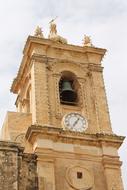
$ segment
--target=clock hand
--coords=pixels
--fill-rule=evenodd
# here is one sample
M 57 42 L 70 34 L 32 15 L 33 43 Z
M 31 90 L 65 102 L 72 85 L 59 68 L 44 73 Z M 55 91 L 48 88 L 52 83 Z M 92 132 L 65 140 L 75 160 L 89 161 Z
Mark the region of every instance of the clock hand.
M 79 118 L 73 123 L 73 127 L 76 125 L 79 120 Z

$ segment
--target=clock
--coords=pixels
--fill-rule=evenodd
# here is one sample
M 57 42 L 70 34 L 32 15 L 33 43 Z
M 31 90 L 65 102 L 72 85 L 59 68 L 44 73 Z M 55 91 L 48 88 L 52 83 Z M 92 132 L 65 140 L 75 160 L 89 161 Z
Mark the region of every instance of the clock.
M 66 114 L 63 118 L 62 122 L 64 126 L 64 128 L 72 131 L 83 132 L 87 129 L 88 125 L 87 121 L 85 117 L 78 113 L 68 113 L 70 114 Z

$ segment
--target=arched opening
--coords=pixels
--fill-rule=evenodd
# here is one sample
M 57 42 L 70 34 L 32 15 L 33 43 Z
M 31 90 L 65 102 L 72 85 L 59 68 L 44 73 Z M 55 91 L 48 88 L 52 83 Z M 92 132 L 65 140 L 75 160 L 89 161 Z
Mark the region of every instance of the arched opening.
M 76 76 L 72 73 L 68 71 L 64 71 L 63 73 L 62 71 L 62 76 L 59 82 L 59 88 L 60 102 L 61 104 L 72 105 L 77 105 L 78 101 L 78 83 L 76 79 Z
M 31 112 L 31 87 L 30 85 L 28 89 L 27 89 L 25 102 L 26 112 L 29 113 Z

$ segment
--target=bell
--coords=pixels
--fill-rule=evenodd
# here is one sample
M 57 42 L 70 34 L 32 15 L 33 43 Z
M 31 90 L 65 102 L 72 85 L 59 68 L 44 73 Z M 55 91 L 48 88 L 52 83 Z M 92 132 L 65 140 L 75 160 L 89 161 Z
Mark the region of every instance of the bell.
M 71 82 L 66 80 L 67 81 L 63 81 L 62 85 L 61 94 L 60 92 L 61 98 L 61 100 L 67 102 L 75 102 L 77 97 L 76 92 L 72 89 Z

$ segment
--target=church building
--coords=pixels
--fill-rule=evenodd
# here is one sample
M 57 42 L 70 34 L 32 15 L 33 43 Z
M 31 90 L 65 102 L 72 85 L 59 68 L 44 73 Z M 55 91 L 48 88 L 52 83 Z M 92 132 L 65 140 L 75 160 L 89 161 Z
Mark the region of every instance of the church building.
M 38 26 L 34 35 L 28 37 L 24 47 L 22 60 L 19 69 L 11 87 L 11 92 L 18 95 L 15 102 L 16 112 L 8 111 L 2 129 L 1 135 L 2 139 L 0 142 L 0 190 L 124 190 L 121 175 L 121 162 L 118 154 L 118 150 L 123 142 L 124 138 L 113 133 L 110 120 L 103 78 L 103 72 L 102 61 L 107 49 L 98 48 L 93 45 L 89 36 L 85 36 L 82 46 L 68 44 L 66 39 L 58 35 L 56 25 L 53 20 L 50 23 L 50 29 L 48 38 L 45 38 L 40 27 Z

